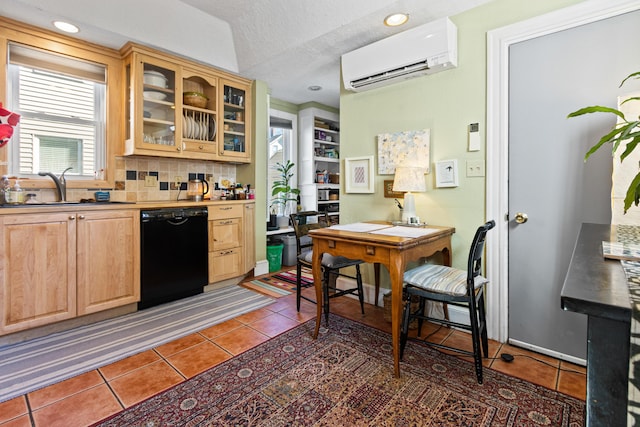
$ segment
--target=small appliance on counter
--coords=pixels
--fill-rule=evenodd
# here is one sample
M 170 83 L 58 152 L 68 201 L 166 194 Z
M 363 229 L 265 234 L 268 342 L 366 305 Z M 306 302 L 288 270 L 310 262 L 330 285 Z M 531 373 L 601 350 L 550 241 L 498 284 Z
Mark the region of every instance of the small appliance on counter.
M 193 179 L 188 181 L 187 195 L 188 199 L 194 201 L 204 201 L 204 196 L 209 190 L 209 185 L 207 181 L 203 179 L 204 180 L 197 179 Z

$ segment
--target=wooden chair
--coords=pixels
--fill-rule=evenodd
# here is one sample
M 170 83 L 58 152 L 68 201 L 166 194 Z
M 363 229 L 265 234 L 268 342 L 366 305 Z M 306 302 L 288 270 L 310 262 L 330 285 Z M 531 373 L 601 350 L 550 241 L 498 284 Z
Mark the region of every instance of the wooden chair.
M 425 264 L 407 271 L 404 275 L 405 289 L 405 302 L 401 335 L 401 358 L 407 341 L 409 325 L 412 320 L 418 319 L 418 336 L 420 336 L 422 323 L 425 320 L 470 331 L 473 347 L 473 351 L 464 350 L 437 343 L 422 341 L 428 345 L 445 349 L 469 356 L 473 356 L 478 384 L 483 382 L 481 349 L 488 358 L 488 346 L 484 294 L 484 288 L 488 280 L 481 275 L 481 263 L 484 247 L 487 232 L 495 226 L 495 222 L 492 220 L 477 228 L 470 250 L 466 271 L 439 265 Z M 426 300 L 463 307 L 469 312 L 470 325 L 468 325 L 445 319 L 431 317 L 425 313 Z M 417 295 L 420 299 L 420 303 L 417 309 L 412 312 L 410 303 L 412 295 Z
M 351 259 L 340 256 L 335 256 L 324 253 L 322 259 L 322 270 L 323 308 L 326 320 L 328 323 L 329 309 L 329 299 L 349 294 L 357 295 L 359 299 L 362 313 L 364 314 L 364 295 L 360 267 L 364 261 Z M 312 268 L 313 244 L 312 239 L 308 234 L 310 230 L 329 226 L 329 219 L 326 213 L 320 213 L 316 211 L 306 211 L 289 215 L 295 232 L 297 247 L 297 279 L 296 284 L 297 308 L 299 312 L 301 298 L 316 304 L 316 301 L 302 295 L 301 279 L 302 267 Z M 356 280 L 357 287 L 342 290 L 335 287 L 335 280 L 339 276 L 348 277 Z M 341 269 L 353 266 L 356 270 L 356 277 L 341 273 Z

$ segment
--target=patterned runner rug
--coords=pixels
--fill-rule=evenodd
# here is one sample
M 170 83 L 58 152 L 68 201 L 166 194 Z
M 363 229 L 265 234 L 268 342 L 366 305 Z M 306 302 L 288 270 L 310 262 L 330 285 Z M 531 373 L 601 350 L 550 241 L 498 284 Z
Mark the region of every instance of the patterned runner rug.
M 295 285 L 297 278 L 297 273 L 296 269 L 291 269 L 293 270 L 283 271 L 275 274 L 273 277 L 280 280 L 291 283 Z M 311 270 L 307 268 L 303 267 L 302 270 L 302 277 L 301 281 L 302 287 L 307 287 L 313 285 L 313 276 Z
M 402 378 L 393 377 L 393 362 L 390 335 L 375 329 L 331 314 L 328 330 L 323 328 L 317 340 L 311 340 L 315 319 L 299 326 L 174 387 L 97 424 L 101 426 L 163 426 L 167 425 L 212 426 L 401 426 L 579 426 L 583 425 L 585 402 L 486 368 L 484 385 L 477 385 L 473 364 L 445 354 L 415 342 L 408 343 L 401 366 Z
M 273 299 L 238 286 L 230 286 L 104 321 L 16 344 L 0 348 L 0 402 L 9 399 L 97 368 L 206 328 L 234 317 L 273 303 Z
M 244 282 L 241 285 L 249 289 L 277 298 L 288 295 L 296 291 L 296 283 L 297 273 L 295 269 L 287 271 L 284 271 L 265 277 Z M 313 286 L 313 277 L 310 269 L 304 268 L 302 270 L 302 278 L 301 283 L 303 288 Z

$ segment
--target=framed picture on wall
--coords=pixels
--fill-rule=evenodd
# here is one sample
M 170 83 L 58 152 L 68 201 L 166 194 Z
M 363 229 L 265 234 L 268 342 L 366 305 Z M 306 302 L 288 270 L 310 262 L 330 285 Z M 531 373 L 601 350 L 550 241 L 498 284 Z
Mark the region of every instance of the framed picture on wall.
M 345 193 L 374 193 L 374 156 L 368 156 L 364 157 L 345 158 Z
M 445 160 L 436 162 L 435 166 L 436 178 L 436 187 L 458 187 L 458 170 L 457 159 L 451 160 Z
M 377 136 L 378 144 L 378 175 L 394 175 L 396 166 L 417 166 L 425 169 L 425 173 L 430 173 L 430 129 L 419 130 L 380 134 Z

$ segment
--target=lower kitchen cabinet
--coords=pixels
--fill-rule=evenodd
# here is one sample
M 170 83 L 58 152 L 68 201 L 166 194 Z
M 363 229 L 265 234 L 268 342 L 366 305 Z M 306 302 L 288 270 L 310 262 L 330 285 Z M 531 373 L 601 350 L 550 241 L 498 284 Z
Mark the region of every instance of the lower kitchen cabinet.
M 0 240 L 4 257 L 0 257 L 0 335 L 11 333 L 134 302 L 139 299 L 139 213 L 135 210 L 117 211 L 65 212 L 54 213 L 9 215 L 0 216 Z
M 255 203 L 250 203 L 244 205 L 244 233 L 243 250 L 244 254 L 243 258 L 244 262 L 244 266 L 243 273 L 246 273 L 255 268 L 256 263 L 255 250 L 255 230 L 256 226 L 255 219 Z
M 125 210 L 121 211 L 96 211 L 77 215 L 77 314 L 82 315 L 109 309 L 139 301 L 140 295 L 140 223 L 138 211 Z
M 208 210 L 209 225 L 208 229 L 209 237 L 209 282 L 213 283 L 243 275 L 255 266 L 254 243 L 254 219 L 255 203 L 234 203 L 229 204 L 210 206 Z
M 208 208 L 209 222 L 209 282 L 212 283 L 241 275 L 242 271 L 243 217 L 243 206 L 239 203 L 219 206 L 212 206 Z

